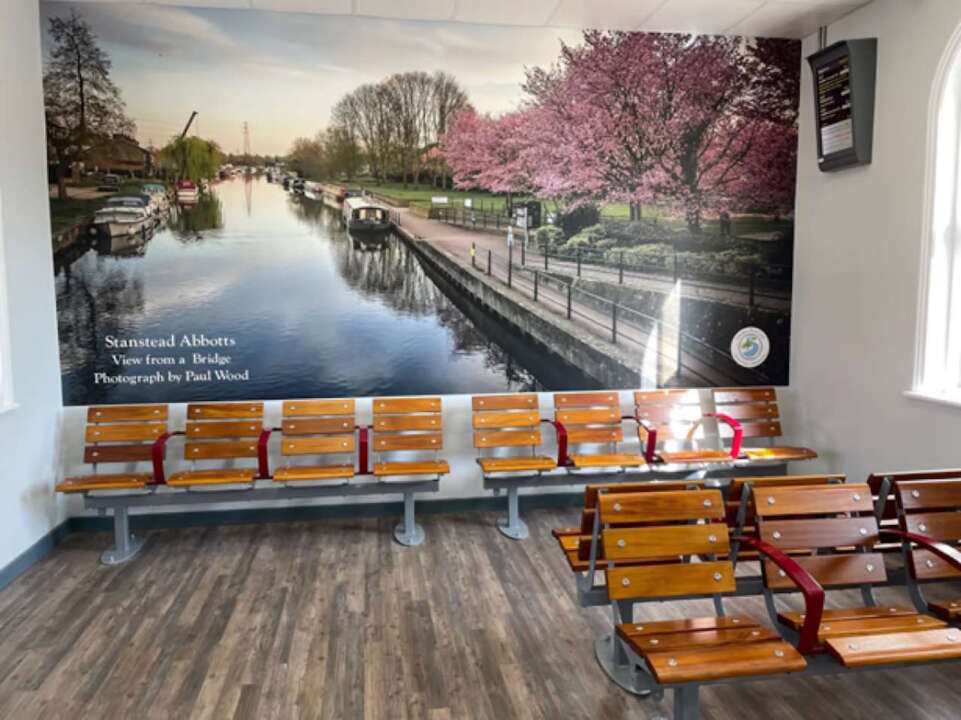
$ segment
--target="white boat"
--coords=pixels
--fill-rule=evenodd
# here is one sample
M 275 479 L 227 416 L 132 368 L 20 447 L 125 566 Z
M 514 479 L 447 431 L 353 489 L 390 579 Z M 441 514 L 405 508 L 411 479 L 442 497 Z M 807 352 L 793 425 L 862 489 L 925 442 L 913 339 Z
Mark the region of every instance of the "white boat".
M 147 200 L 140 196 L 121 196 L 112 198 L 108 201 L 107 205 L 95 213 L 91 229 L 91 234 L 100 234 L 110 237 L 133 234 L 143 231 L 148 225 L 152 227 L 153 217 Z
M 165 186 L 160 183 L 146 183 L 141 187 L 141 192 L 150 196 L 157 210 L 155 214 L 159 215 L 165 212 L 169 207 L 169 199 L 167 195 Z
M 191 204 L 196 203 L 198 198 L 199 192 L 197 184 L 190 180 L 181 180 L 177 186 L 177 198 L 179 202 Z
M 390 214 L 388 208 L 382 206 L 363 196 L 345 197 L 342 207 L 342 221 L 351 235 L 368 234 L 387 234 L 391 228 Z

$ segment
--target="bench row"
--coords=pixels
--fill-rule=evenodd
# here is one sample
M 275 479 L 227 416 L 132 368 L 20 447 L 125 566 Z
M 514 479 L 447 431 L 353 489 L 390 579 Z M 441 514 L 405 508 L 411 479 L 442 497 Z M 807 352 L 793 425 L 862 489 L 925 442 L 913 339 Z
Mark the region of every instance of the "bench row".
M 63 492 L 140 489 L 152 484 L 186 487 L 248 484 L 261 477 L 284 483 L 348 480 L 357 474 L 384 477 L 419 475 L 439 476 L 449 472 L 449 464 L 438 456 L 444 445 L 442 403 L 439 397 L 373 399 L 373 426 L 358 426 L 354 399 L 284 401 L 281 427 L 265 428 L 263 402 L 189 404 L 184 430 L 169 431 L 167 405 L 91 406 L 87 416 L 85 462 L 94 464 L 153 462 L 153 473 L 94 473 L 65 479 L 56 489 Z M 699 468 L 810 459 L 817 454 L 806 448 L 748 446 L 747 441 L 759 438 L 770 440 L 782 434 L 774 388 L 710 390 L 710 410 L 703 409 L 699 390 L 637 391 L 633 415 L 622 416 L 618 392 L 556 393 L 551 418 L 542 418 L 537 393 L 472 397 L 473 444 L 479 454 L 478 462 L 485 476 L 535 475 L 557 471 L 621 471 L 650 465 Z M 184 456 L 185 461 L 256 461 L 256 466 L 197 468 L 167 476 L 164 466 L 166 444 L 174 435 L 185 435 Z M 280 454 L 289 462 L 271 473 L 267 447 L 272 433 L 280 434 Z M 635 423 L 640 451 L 620 452 L 625 422 Z M 556 436 L 557 457 L 545 455 L 541 424 L 550 424 Z M 308 455 L 324 461 L 306 465 L 293 464 L 289 460 Z
M 614 680 L 633 693 L 660 695 L 666 687 L 674 690 L 675 718 L 697 718 L 698 687 L 705 684 L 767 678 L 792 673 L 808 675 L 961 659 L 961 632 L 951 624 L 961 621 L 961 600 L 926 604 L 920 592 L 921 583 L 961 578 L 961 471 L 873 475 L 873 483 L 839 483 L 833 475 L 801 482 L 789 477 L 739 485 L 749 493 L 754 520 L 734 536 L 727 533 L 728 505 L 720 490 L 695 486 L 688 489 L 638 488 L 603 486 L 587 488 L 584 507 L 592 511 L 588 563 L 582 581 L 593 584 L 596 570 L 605 574 L 604 592 L 613 609 L 614 624 L 606 652 L 598 642 L 598 658 Z M 885 556 L 875 550 L 885 538 L 895 541 L 902 551 L 913 607 L 879 605 L 872 590 L 887 581 Z M 666 622 L 634 619 L 635 603 L 712 597 L 717 617 L 684 617 Z M 762 594 L 775 632 L 750 617 L 724 615 L 724 596 Z M 735 564 L 744 548 L 756 553 L 761 562 L 761 586 L 744 590 L 742 572 L 735 573 Z M 825 610 L 825 592 L 842 588 L 860 588 L 862 604 Z M 896 510 L 897 527 L 885 527 L 879 523 L 890 489 Z M 804 610 L 778 609 L 778 599 L 789 593 L 801 593 Z

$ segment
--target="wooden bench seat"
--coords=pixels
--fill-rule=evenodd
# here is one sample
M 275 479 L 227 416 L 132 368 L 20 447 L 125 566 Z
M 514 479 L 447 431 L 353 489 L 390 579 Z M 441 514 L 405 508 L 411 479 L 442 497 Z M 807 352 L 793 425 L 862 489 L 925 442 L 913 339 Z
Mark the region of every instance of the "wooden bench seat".
M 540 456 L 532 457 L 485 457 L 477 459 L 484 473 L 504 473 L 550 471 L 556 469 L 556 461 L 552 458 Z
M 663 389 L 634 392 L 635 414 L 638 425 L 638 434 L 648 462 L 658 462 L 669 465 L 731 465 L 737 458 L 736 450 L 728 450 L 721 446 L 720 435 L 708 431 L 714 424 L 721 425 L 711 414 L 702 412 L 700 393 L 696 390 L 684 389 Z
M 961 659 L 961 631 L 956 628 L 940 628 L 917 631 L 836 638 L 828 640 L 826 645 L 830 653 L 846 667 L 853 668 L 911 662 L 929 662 L 952 659 Z
M 776 675 L 802 671 L 807 667 L 806 659 L 792 645 L 782 640 L 769 640 L 761 642 L 743 642 L 648 653 L 643 656 L 652 674 L 659 683 L 665 685 L 684 683 L 701 683 L 730 678 Z
M 929 610 L 938 616 L 946 620 L 953 622 L 961 621 L 961 600 L 948 601 L 938 602 L 934 601 L 928 602 L 927 606 Z
M 822 624 L 834 622 L 898 616 L 914 616 L 918 613 L 913 609 L 900 606 L 879 606 L 875 607 L 863 607 L 832 609 L 824 609 L 822 613 Z M 805 613 L 798 611 L 785 611 L 778 614 L 778 621 L 796 630 L 800 630 L 805 621 Z
M 443 460 L 426 460 L 422 461 L 396 462 L 379 462 L 374 464 L 374 475 L 378 477 L 414 475 L 437 475 L 448 474 L 450 470 L 449 464 Z
M 712 464 L 723 463 L 732 463 L 733 461 L 728 452 L 722 450 L 702 449 L 695 450 L 661 451 L 657 454 L 665 464 L 695 464 L 708 463 Z
M 119 473 L 117 474 L 98 474 L 70 477 L 56 484 L 55 488 L 57 492 L 69 493 L 111 490 L 129 490 L 142 489 L 152 482 L 154 476 L 149 473 Z
M 323 465 L 321 466 L 297 466 L 277 468 L 273 474 L 273 479 L 278 482 L 300 482 L 316 480 L 341 479 L 353 478 L 355 472 L 354 465 Z
M 810 449 L 802 447 L 788 447 L 747 448 L 742 449 L 741 456 L 754 461 L 789 462 L 799 461 L 813 459 L 817 458 L 817 453 Z
M 644 458 L 637 454 L 625 453 L 602 454 L 589 455 L 577 454 L 570 455 L 569 458 L 574 467 L 580 469 L 599 468 L 638 467 L 642 466 L 646 464 Z
M 252 484 L 257 474 L 256 469 L 244 468 L 235 468 L 231 469 L 218 469 L 200 470 L 179 472 L 172 475 L 167 479 L 167 484 L 173 487 L 190 487 L 219 485 Z

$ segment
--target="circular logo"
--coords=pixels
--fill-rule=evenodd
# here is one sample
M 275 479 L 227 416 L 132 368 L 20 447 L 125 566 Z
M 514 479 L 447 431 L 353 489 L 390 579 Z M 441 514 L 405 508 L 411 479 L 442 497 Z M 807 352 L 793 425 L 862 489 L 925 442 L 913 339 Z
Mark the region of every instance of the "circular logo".
M 734 335 L 731 344 L 731 356 L 741 367 L 752 368 L 759 366 L 768 358 L 770 350 L 770 340 L 763 330 L 753 326 L 743 328 Z

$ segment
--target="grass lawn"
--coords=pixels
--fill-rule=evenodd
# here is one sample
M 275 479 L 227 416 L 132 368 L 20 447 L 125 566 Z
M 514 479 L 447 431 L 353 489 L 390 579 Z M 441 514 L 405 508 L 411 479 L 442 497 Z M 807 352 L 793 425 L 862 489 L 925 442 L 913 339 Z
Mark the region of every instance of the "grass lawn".
M 86 218 L 91 216 L 99 209 L 105 205 L 107 200 L 114 195 L 109 195 L 99 198 L 83 199 L 71 198 L 61 200 L 54 197 L 50 199 L 51 231 L 55 233 L 71 228 Z M 139 192 L 144 182 L 149 182 L 149 180 L 138 180 L 121 183 L 118 195 Z
M 425 185 L 403 187 L 402 183 L 377 184 L 372 178 L 363 178 L 343 185 L 350 187 L 360 187 L 401 200 L 430 204 L 432 197 L 441 196 L 447 197 L 453 205 L 460 206 L 464 198 L 472 198 L 474 209 L 502 213 L 506 212 L 506 196 L 480 191 L 465 191 L 453 189 L 440 189 Z M 732 233 L 736 236 L 779 231 L 789 233 L 794 223 L 790 220 L 773 220 L 766 216 L 745 214 L 732 216 Z M 654 219 L 667 229 L 678 231 L 687 229 L 684 217 L 677 217 L 660 208 L 645 205 L 641 208 L 644 219 Z M 610 203 L 601 209 L 602 219 L 629 219 L 629 208 L 627 203 Z M 708 218 L 702 222 L 702 231 L 707 234 L 719 234 L 719 222 L 717 218 Z M 542 218 L 546 218 L 546 213 L 553 210 L 552 204 L 542 201 Z M 526 199 L 518 196 L 515 201 Z

